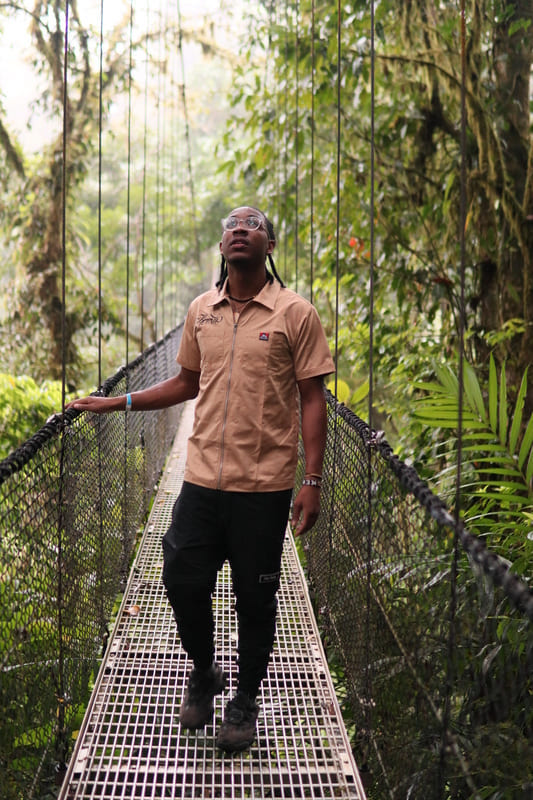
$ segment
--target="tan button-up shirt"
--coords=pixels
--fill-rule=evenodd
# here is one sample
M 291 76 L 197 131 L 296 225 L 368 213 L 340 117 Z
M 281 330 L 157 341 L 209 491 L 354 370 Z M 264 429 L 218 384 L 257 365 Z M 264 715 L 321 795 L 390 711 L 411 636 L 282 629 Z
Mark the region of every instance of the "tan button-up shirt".
M 177 357 L 178 363 L 185 368 L 200 373 L 199 393 L 196 401 L 193 431 L 189 440 L 185 480 L 209 488 L 236 491 L 272 491 L 293 488 L 296 467 L 299 426 L 299 397 L 297 381 L 334 372 L 334 363 L 316 310 L 310 303 L 296 293 L 273 282 L 266 285 L 235 319 L 226 292 L 215 289 L 198 296 L 189 308 Z

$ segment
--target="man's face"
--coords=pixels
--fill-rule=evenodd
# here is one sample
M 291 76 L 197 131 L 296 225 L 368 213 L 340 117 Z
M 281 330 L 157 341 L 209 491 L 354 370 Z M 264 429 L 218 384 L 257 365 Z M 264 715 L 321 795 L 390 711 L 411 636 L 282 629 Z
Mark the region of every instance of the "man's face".
M 222 239 L 220 243 L 220 251 L 228 263 L 241 263 L 247 261 L 265 261 L 267 254 L 271 253 L 274 247 L 274 242 L 269 239 L 265 219 L 261 213 L 250 207 L 240 207 L 231 211 L 226 220 L 226 224 L 233 226 L 223 231 Z M 251 227 L 254 219 L 261 221 L 259 226 L 256 230 Z

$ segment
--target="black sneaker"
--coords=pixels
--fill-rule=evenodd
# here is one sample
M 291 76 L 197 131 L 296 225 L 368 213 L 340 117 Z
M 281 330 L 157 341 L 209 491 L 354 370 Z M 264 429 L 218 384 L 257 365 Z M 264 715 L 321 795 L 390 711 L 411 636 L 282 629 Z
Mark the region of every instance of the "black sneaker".
M 255 702 L 242 692 L 237 692 L 234 698 L 227 703 L 225 716 L 217 737 L 216 743 L 219 748 L 227 752 L 238 752 L 246 749 L 253 743 L 256 732 L 256 723 L 259 709 Z
M 179 720 L 183 728 L 192 729 L 198 729 L 204 727 L 213 715 L 213 697 L 222 692 L 226 684 L 226 676 L 221 667 L 214 663 L 207 671 L 200 671 L 194 668 L 190 673 L 188 685 L 179 713 Z

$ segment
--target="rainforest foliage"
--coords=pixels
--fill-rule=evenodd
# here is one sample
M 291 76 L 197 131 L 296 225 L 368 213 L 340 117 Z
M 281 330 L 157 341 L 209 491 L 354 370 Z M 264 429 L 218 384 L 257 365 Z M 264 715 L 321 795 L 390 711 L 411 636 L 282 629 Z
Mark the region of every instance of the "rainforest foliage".
M 3 347 L 1 369 L 12 376 L 31 375 L 38 383 L 65 375 L 69 390 L 92 388 L 104 376 L 165 332 L 184 312 L 189 294 L 182 287 L 209 278 L 217 262 L 218 221 L 230 204 L 249 202 L 266 209 L 278 232 L 277 266 L 290 285 L 310 297 L 319 309 L 337 359 L 336 393 L 366 418 L 369 373 L 372 366 L 372 421 L 427 479 L 455 469 L 458 419 L 444 420 L 435 412 L 443 391 L 460 408 L 448 376 L 459 374 L 459 348 L 482 398 L 463 422 L 479 451 L 462 450 L 463 470 L 490 494 L 509 489 L 500 459 L 514 462 L 522 541 L 530 542 L 532 385 L 528 370 L 533 350 L 533 169 L 531 123 L 532 6 L 524 0 L 483 0 L 467 6 L 463 32 L 458 4 L 388 0 L 375 5 L 374 27 L 367 2 L 338 3 L 306 0 L 246 4 L 185 32 L 169 14 L 143 21 L 130 14 L 129 3 L 107 31 L 101 48 L 97 22 L 88 20 L 78 3 L 71 3 L 67 80 L 63 67 L 64 2 L 4 3 L 0 25 L 20 21 L 39 82 L 33 101 L 33 125 L 48 123 L 41 147 L 28 149 L 0 106 L 0 210 L 2 302 L 0 320 Z M 205 64 L 178 76 L 182 36 L 201 46 Z M 464 513 L 481 525 L 478 503 L 465 488 Z M 239 46 L 229 47 L 222 36 L 222 21 L 242 34 Z M 66 169 L 63 174 L 63 110 L 66 100 Z M 492 421 L 496 402 L 498 425 L 478 426 Z
M 12 51 L 26 53 L 24 77 L 13 83 L 15 97 L 8 103 L 11 88 L 6 81 L 0 101 L 0 244 L 2 255 L 0 271 L 0 335 L 11 346 L 3 348 L 1 369 L 12 374 L 29 374 L 38 381 L 65 378 L 70 389 L 84 389 L 111 374 L 128 356 L 133 357 L 184 316 L 188 285 L 198 282 L 203 250 L 212 246 L 218 234 L 218 219 L 202 227 L 193 215 L 192 162 L 194 158 L 196 181 L 205 181 L 195 203 L 201 207 L 226 208 L 225 188 L 212 175 L 212 137 L 205 132 L 221 125 L 220 103 L 211 99 L 223 96 L 227 73 L 212 66 L 218 51 L 213 45 L 209 67 L 205 64 L 190 76 L 187 97 L 184 92 L 185 71 L 180 66 L 181 41 L 191 35 L 159 7 L 146 18 L 129 3 L 104 5 L 103 18 L 87 4 L 69 3 L 67 69 L 64 64 L 66 18 L 64 0 L 29 0 L 23 3 L 3 3 L 0 12 L 0 40 L 7 52 L 10 36 L 17 35 L 25 45 Z M 25 125 L 9 115 L 21 113 L 21 96 L 28 99 Z M 33 93 L 23 82 L 33 74 Z
M 462 346 L 467 390 L 461 404 L 467 446 L 461 450 L 463 481 L 462 507 L 469 524 L 505 551 L 514 540 L 524 573 L 531 553 L 533 385 L 528 371 L 533 351 L 533 147 L 531 132 L 531 76 L 533 44 L 533 9 L 530 3 L 489 0 L 468 4 L 463 29 L 458 3 L 376 3 L 373 27 L 368 2 L 343 4 L 340 20 L 336 3 L 305 2 L 265 5 L 249 24 L 249 59 L 262 47 L 264 71 L 239 70 L 232 99 L 237 109 L 219 152 L 225 169 L 250 185 L 260 206 L 272 209 L 282 227 L 280 261 L 301 290 L 312 284 L 313 296 L 337 351 L 339 396 L 364 416 L 371 354 L 373 376 L 373 425 L 384 428 L 396 447 L 427 479 L 439 472 L 438 490 L 449 491 L 456 468 L 459 419 L 459 354 Z
M 190 299 L 217 271 L 220 220 L 233 205 L 250 204 L 264 209 L 277 228 L 276 266 L 288 285 L 310 298 L 320 312 L 338 368 L 330 386 L 340 400 L 384 432 L 394 448 L 465 520 L 467 526 L 530 582 L 533 551 L 533 168 L 532 111 L 533 5 L 530 0 L 476 0 L 467 4 L 463 22 L 458 2 L 426 0 L 362 0 L 220 1 L 220 11 L 193 26 L 181 23 L 178 4 L 162 2 L 140 13 L 135 2 L 104 3 L 105 33 L 89 4 L 70 0 L 67 43 L 65 0 L 22 0 L 0 4 L 0 47 L 22 35 L 28 78 L 22 87 L 15 64 L 0 93 L 0 458 L 36 431 L 70 394 L 92 390 L 183 318 Z M 387 566 L 377 577 L 391 590 L 390 615 L 420 636 L 421 681 L 401 693 L 402 665 L 387 650 L 355 683 L 372 674 L 383 710 L 368 702 L 384 741 L 373 769 L 397 759 L 402 780 L 426 795 L 427 770 L 404 766 L 404 753 L 415 744 L 422 765 L 437 740 L 417 715 L 419 686 L 434 683 L 438 697 L 450 675 L 434 666 L 448 663 L 448 641 L 436 632 L 450 614 L 449 572 L 441 567 L 452 537 L 421 537 L 400 526 L 392 549 L 384 542 Z M 502 665 L 528 665 L 526 620 L 515 621 L 491 605 L 485 621 L 475 616 L 473 566 L 463 553 L 456 579 L 456 614 L 473 620 L 458 660 L 462 682 L 451 702 L 461 752 L 474 768 L 509 776 L 521 792 L 531 776 L 531 717 L 526 684 L 513 675 L 510 721 L 483 723 L 471 674 L 478 669 L 483 692 Z M 20 600 L 18 569 L 26 555 L 19 539 L 36 534 L 10 522 L 5 535 L 5 590 Z M 348 549 L 341 597 L 344 604 L 348 582 L 375 569 L 371 562 L 355 570 L 352 548 Z M 351 468 L 341 475 L 348 511 L 357 492 Z M 518 797 L 489 780 L 478 798 Z M 22 693 L 12 692 L 17 709 L 31 707 L 35 680 Z M 13 119 L 27 97 L 26 127 Z M 357 524 L 347 515 L 345 545 Z M 184 43 L 203 58 L 184 59 Z M 38 745 L 49 735 L 52 723 L 48 717 Z M 27 764 L 42 763 L 37 746 Z M 364 724 L 353 735 L 366 738 Z M 121 499 L 105 508 L 119 511 Z

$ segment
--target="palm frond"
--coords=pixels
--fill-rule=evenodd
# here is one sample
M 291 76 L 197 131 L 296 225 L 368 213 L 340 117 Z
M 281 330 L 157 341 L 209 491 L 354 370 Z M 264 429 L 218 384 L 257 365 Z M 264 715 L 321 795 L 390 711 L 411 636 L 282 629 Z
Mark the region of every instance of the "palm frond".
M 528 420 L 524 420 L 524 407 L 527 390 L 528 370 L 524 372 L 514 404 L 510 403 L 505 365 L 499 371 L 491 355 L 487 386 L 481 385 L 475 370 L 468 362 L 464 362 L 463 385 L 464 389 L 461 413 L 459 407 L 459 382 L 451 366 L 439 364 L 435 366 L 436 381 L 415 385 L 424 392 L 416 402 L 414 413 L 421 423 L 432 428 L 456 432 L 456 446 L 461 439 L 461 496 L 467 525 L 470 518 L 477 529 L 486 522 L 485 534 L 498 529 L 501 534 L 511 524 L 525 534 L 530 530 L 533 507 L 533 414 Z M 447 460 L 436 477 L 444 481 L 444 493 L 450 488 L 453 470 L 457 471 L 457 446 L 451 447 L 447 438 Z

